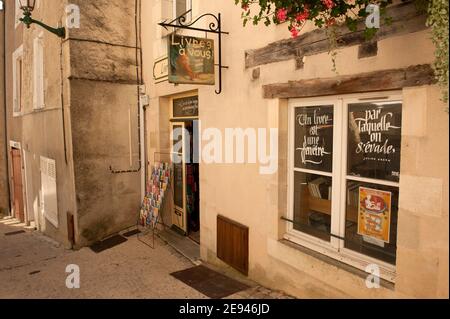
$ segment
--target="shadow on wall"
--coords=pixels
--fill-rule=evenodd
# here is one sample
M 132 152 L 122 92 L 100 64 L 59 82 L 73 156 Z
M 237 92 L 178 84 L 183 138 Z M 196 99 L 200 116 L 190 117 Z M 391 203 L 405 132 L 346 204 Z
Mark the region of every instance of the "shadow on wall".
M 1 219 L 5 217 L 9 216 L 8 211 L 6 208 L 0 207 L 0 219 Z

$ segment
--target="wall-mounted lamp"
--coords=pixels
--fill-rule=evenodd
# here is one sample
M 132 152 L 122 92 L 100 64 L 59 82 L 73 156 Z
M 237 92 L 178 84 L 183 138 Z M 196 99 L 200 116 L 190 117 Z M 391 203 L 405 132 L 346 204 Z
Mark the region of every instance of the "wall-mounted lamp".
M 65 33 L 66 35 L 65 29 L 64 27 L 58 28 L 53 28 L 39 21 L 33 19 L 31 16 L 35 6 L 35 0 L 19 0 L 20 7 L 23 11 L 24 16 L 20 19 L 21 23 L 22 21 L 29 29 L 32 23 L 39 25 L 48 31 L 58 36 L 58 37 L 65 38 Z

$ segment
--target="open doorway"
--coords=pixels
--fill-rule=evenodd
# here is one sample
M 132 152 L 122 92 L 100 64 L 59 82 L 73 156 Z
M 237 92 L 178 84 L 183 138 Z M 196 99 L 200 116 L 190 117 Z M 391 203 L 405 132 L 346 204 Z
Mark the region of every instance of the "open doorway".
M 188 96 L 186 97 L 172 99 L 172 117 L 171 121 L 172 151 L 171 149 L 173 169 L 174 207 L 172 215 L 172 220 L 173 228 L 200 245 L 200 176 L 198 158 L 199 150 L 194 140 L 198 140 L 198 132 L 195 128 L 198 122 L 198 96 Z
M 194 131 L 194 121 L 187 121 L 185 124 L 186 131 L 189 132 L 189 139 L 188 144 L 191 150 L 189 164 L 186 164 L 186 205 L 187 213 L 188 235 L 191 239 L 200 244 L 200 192 L 199 169 L 199 164 L 194 162 L 194 158 L 199 158 L 194 156 L 194 152 L 198 152 L 198 149 L 194 149 L 194 138 L 199 138 L 194 135 L 199 133 Z

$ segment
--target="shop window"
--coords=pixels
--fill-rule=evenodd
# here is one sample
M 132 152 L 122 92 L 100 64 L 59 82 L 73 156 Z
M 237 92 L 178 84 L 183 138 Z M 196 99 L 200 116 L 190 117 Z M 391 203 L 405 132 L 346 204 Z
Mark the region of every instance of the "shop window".
M 23 46 L 20 46 L 13 54 L 13 115 L 16 116 L 20 115 L 23 109 Z
M 358 96 L 354 97 L 338 97 L 324 101 L 311 100 L 307 102 L 299 100 L 290 101 L 289 122 L 289 159 L 289 224 L 286 238 L 362 269 L 369 264 L 377 264 L 384 272 L 386 279 L 392 279 L 395 275 L 401 146 L 402 103 L 400 95 L 386 94 L 385 97 Z
M 35 38 L 33 44 L 33 71 L 34 69 L 33 78 L 33 109 L 40 109 L 44 108 L 44 100 L 45 96 L 44 85 L 44 62 L 43 33 L 41 35 Z

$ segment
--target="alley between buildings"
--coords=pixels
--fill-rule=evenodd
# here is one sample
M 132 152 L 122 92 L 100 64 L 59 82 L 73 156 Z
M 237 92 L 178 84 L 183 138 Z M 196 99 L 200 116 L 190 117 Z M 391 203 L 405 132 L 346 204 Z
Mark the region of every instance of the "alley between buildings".
M 0 288 L 0 299 L 33 298 L 42 299 L 55 298 L 59 299 L 100 298 L 184 299 L 206 299 L 207 297 L 173 277 L 171 273 L 190 268 L 194 266 L 190 261 L 162 241 L 157 240 L 154 250 L 139 242 L 136 236 L 131 237 L 124 243 L 97 254 L 87 247 L 78 251 L 66 250 L 57 243 L 39 233 L 32 230 L 24 230 L 16 220 L 12 219 L 0 220 Z M 231 296 L 228 298 L 286 298 L 281 294 L 256 285 L 247 290 Z M 66 280 L 69 275 L 66 271 L 67 265 L 78 265 L 80 269 L 80 289 L 67 289 Z

